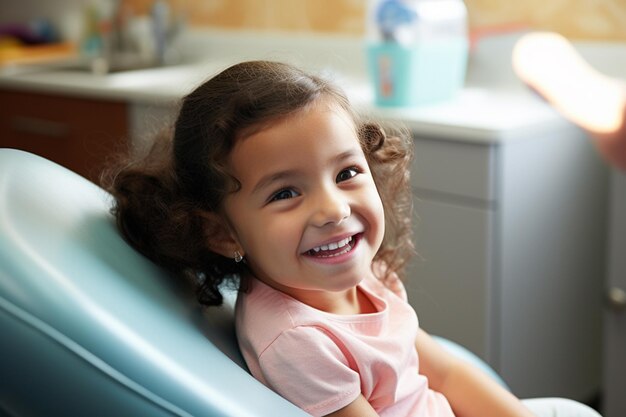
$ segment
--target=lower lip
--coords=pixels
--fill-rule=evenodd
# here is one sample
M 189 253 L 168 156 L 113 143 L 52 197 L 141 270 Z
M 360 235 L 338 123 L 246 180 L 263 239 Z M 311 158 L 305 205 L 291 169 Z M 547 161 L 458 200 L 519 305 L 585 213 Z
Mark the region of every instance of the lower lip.
M 334 265 L 343 263 L 349 260 L 353 257 L 362 237 L 362 234 L 358 234 L 353 236 L 353 240 L 349 244 L 352 248 L 348 251 L 339 255 L 324 257 L 305 255 L 307 259 L 309 259 L 315 262 L 330 265 Z

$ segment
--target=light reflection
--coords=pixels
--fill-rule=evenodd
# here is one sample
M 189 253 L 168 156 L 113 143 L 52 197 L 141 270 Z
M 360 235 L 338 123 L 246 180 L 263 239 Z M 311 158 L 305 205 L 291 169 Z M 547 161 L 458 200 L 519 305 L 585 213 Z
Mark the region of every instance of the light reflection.
M 513 51 L 512 61 L 514 70 L 521 79 L 554 106 L 566 118 L 593 134 L 613 134 L 624 128 L 624 104 L 626 100 L 626 86 L 623 82 L 606 76 L 597 71 L 583 59 L 567 39 L 555 33 L 539 32 L 525 35 L 517 43 Z

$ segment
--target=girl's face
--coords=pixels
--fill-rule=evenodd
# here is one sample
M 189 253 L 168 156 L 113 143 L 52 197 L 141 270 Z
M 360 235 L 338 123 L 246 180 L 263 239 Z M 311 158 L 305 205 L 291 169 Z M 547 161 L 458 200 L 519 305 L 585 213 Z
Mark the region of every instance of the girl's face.
M 311 106 L 281 120 L 243 139 L 239 139 L 231 153 L 229 162 L 231 173 L 241 182 L 241 189 L 226 198 L 224 208 L 236 243 L 242 249 L 251 270 L 256 277 L 269 285 L 313 306 L 326 306 L 338 297 L 345 297 L 371 270 L 372 260 L 382 242 L 384 231 L 384 215 L 381 201 L 357 136 L 354 123 L 344 110 L 321 100 Z

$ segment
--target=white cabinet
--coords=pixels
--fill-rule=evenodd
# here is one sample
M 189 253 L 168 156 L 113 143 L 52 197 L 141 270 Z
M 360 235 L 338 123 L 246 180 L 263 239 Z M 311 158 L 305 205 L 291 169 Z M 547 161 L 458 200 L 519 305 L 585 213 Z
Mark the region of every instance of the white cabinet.
M 492 276 L 489 248 L 492 234 L 490 230 L 494 214 L 488 210 L 474 207 L 459 205 L 449 202 L 423 198 L 418 201 L 415 207 L 419 215 L 416 244 L 419 258 L 412 266 L 408 286 L 410 298 L 416 308 L 421 325 L 432 333 L 446 336 L 461 343 L 466 347 L 484 357 L 491 357 L 488 344 L 490 320 L 493 316 L 490 311 L 491 303 L 488 295 L 492 287 L 490 280 Z
M 606 195 L 606 168 L 583 133 L 568 124 L 524 137 L 488 142 L 455 140 L 415 135 L 416 155 L 412 176 L 417 221 L 415 229 L 416 246 L 419 254 L 410 267 L 407 285 L 410 300 L 416 309 L 422 326 L 431 333 L 447 337 L 468 347 L 495 367 L 517 395 L 522 397 L 563 396 L 585 401 L 597 394 L 600 386 L 601 308 L 604 266 Z

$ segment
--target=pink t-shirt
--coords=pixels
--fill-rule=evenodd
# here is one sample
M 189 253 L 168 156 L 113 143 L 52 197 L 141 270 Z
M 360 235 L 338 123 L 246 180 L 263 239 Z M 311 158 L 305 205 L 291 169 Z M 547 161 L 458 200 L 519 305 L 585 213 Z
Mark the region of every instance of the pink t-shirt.
M 255 279 L 251 280 L 249 291 L 239 296 L 236 309 L 237 332 L 240 348 L 252 374 L 267 386 L 312 415 L 323 416 L 338 410 L 351 403 L 359 394 L 363 394 L 380 416 L 425 417 L 454 416 L 445 396 L 428 388 L 427 378 L 418 373 L 419 366 L 415 343 L 418 321 L 415 312 L 407 302 L 404 288 L 399 280 L 393 286 L 399 290 L 394 293 L 377 280 L 371 278 L 362 282 L 359 287 L 377 309 L 377 313 L 352 315 L 335 315 L 317 310 Z

